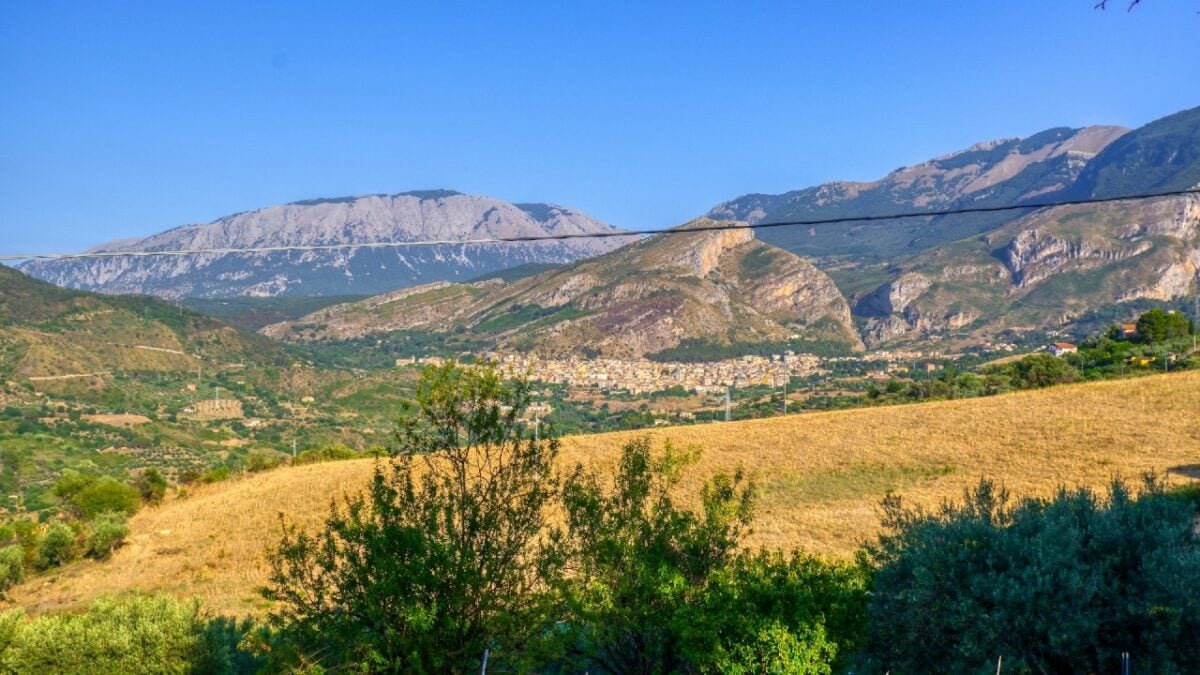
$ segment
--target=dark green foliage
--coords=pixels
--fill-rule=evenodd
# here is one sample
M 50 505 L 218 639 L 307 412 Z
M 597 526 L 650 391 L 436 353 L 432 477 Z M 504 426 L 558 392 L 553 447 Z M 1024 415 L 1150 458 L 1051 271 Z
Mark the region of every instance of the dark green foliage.
M 1136 672 L 1200 673 L 1200 554 L 1194 502 L 1165 492 L 1152 481 L 1138 499 L 1121 483 L 1115 483 L 1104 498 L 1085 489 L 1061 490 L 1053 499 L 1012 502 L 1005 492 L 986 480 L 965 494 L 963 505 L 946 505 L 932 513 L 905 508 L 897 497 L 884 502 L 885 533 L 869 552 L 877 567 L 870 604 L 870 635 L 864 672 L 990 672 L 1002 654 L 1006 673 L 1118 672 L 1120 652 L 1130 652 Z
M 98 515 L 88 526 L 85 543 L 87 555 L 102 560 L 108 558 L 114 550 L 123 543 L 129 532 L 129 528 L 123 515 L 111 512 Z
M 332 305 L 362 300 L 368 296 L 352 295 L 353 296 L 281 297 L 251 297 L 247 296 L 226 298 L 185 298 L 182 305 L 188 310 L 213 317 L 245 330 L 256 331 L 269 324 L 298 319 L 306 315 Z
M 863 566 L 825 561 L 796 552 L 791 555 L 764 552 L 741 554 L 713 576 L 698 604 L 688 612 L 683 632 L 685 651 L 703 672 L 738 673 L 786 672 L 791 673 L 824 673 L 840 671 L 865 638 L 868 570 Z
M 97 476 L 71 472 L 63 475 L 55 486 L 54 493 L 71 507 L 74 513 L 85 520 L 93 518 L 101 513 L 114 512 L 131 515 L 139 509 L 141 497 L 138 490 L 123 483 L 109 476 Z
M 77 532 L 69 525 L 62 522 L 55 522 L 48 527 L 43 535 L 35 564 L 36 568 L 43 570 L 53 567 L 57 567 L 75 560 L 79 557 L 79 546 Z
M 18 544 L 11 544 L 0 548 L 0 594 L 24 579 L 25 567 L 25 550 Z
M 530 400 L 526 383 L 506 384 L 491 368 L 467 369 L 452 365 L 425 371 L 418 389 L 418 415 L 406 420 L 395 459 L 378 466 L 368 494 L 335 506 L 323 530 L 313 535 L 286 526 L 282 543 L 271 555 L 272 575 L 267 596 L 277 602 L 270 621 L 278 632 L 278 647 L 271 652 L 285 667 L 312 662 L 327 668 L 421 673 L 478 671 L 485 649 L 498 661 L 514 658 L 521 646 L 546 620 L 545 588 L 537 569 L 544 557 L 539 534 L 557 483 L 550 474 L 558 443 L 527 439 L 519 416 Z
M 677 507 L 669 493 L 689 457 L 668 445 L 660 458 L 653 455 L 648 437 L 626 445 L 610 489 L 604 490 L 598 477 L 579 466 L 565 484 L 563 501 L 567 515 L 566 541 L 574 573 L 564 584 L 563 595 L 567 607 L 569 636 L 567 654 L 584 666 L 614 673 L 671 672 L 684 667 L 683 636 L 689 611 L 701 598 L 711 578 L 736 555 L 737 544 L 750 519 L 754 490 L 745 485 L 740 471 L 736 476 L 720 475 L 704 486 L 702 515 Z
M 1168 313 L 1159 308 L 1154 308 L 1141 315 L 1136 323 L 1138 335 L 1144 341 L 1153 344 L 1175 340 L 1191 335 L 1194 328 L 1186 315 L 1178 312 Z
M 1200 183 L 1200 108 L 1193 108 L 1159 119 L 1129 133 L 1110 144 L 1085 166 L 1071 192 L 1073 197 L 1107 197 L 1141 193 L 1185 189 Z
M 1010 381 L 1012 387 L 1020 389 L 1039 388 L 1078 381 L 1080 377 L 1079 372 L 1065 360 L 1045 353 L 1039 353 L 1027 356 L 1018 361 L 1002 366 L 986 369 L 985 374 L 1007 377 Z
M 152 467 L 143 471 L 135 478 L 133 485 L 144 502 L 151 504 L 156 504 L 160 503 L 165 494 L 168 484 L 167 480 L 158 469 Z
M 866 576 L 861 569 L 826 563 L 800 554 L 740 553 L 738 544 L 751 519 L 754 492 L 739 473 L 714 475 L 702 488 L 699 513 L 675 505 L 670 493 L 696 452 L 679 452 L 668 445 L 659 456 L 652 452 L 648 438 L 628 443 L 608 490 L 597 476 L 578 467 L 563 487 L 567 521 L 563 553 L 572 574 L 558 582 L 565 613 L 557 628 L 563 667 L 610 673 L 730 672 L 784 672 L 829 673 L 838 654 L 849 655 L 862 638 Z
M 527 305 L 512 305 L 503 313 L 487 320 L 475 326 L 474 330 L 481 332 L 498 332 L 520 327 L 527 328 L 550 324 L 586 316 L 587 312 L 567 305 L 545 308 L 535 304 Z

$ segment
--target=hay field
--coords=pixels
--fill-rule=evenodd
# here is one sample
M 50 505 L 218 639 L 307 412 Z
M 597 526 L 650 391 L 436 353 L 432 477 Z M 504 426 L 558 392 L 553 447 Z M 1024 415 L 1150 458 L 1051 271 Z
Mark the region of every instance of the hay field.
M 704 446 L 702 460 L 688 475 L 682 488 L 690 492 L 710 472 L 744 465 L 762 489 L 751 545 L 801 549 L 833 555 L 846 555 L 878 529 L 878 501 L 891 489 L 913 502 L 932 505 L 955 496 L 982 476 L 998 479 L 1016 494 L 1046 494 L 1060 484 L 1101 486 L 1115 476 L 1135 478 L 1145 472 L 1200 465 L 1200 372 L 1078 385 L 979 399 L 790 416 L 783 418 L 565 438 L 563 461 L 587 460 L 598 466 L 611 466 L 621 443 L 640 434 Z M 75 606 L 103 593 L 162 590 L 182 596 L 201 596 L 212 609 L 239 614 L 253 614 L 264 608 L 254 589 L 265 581 L 264 548 L 279 538 L 278 514 L 315 526 L 327 515 L 330 497 L 366 484 L 374 462 L 365 460 L 289 468 L 192 491 L 192 495 L 137 514 L 131 521 L 132 539 L 106 563 L 87 562 L 29 581 L 12 591 L 10 603 L 36 612 Z M 1172 473 L 1174 481 L 1192 480 Z

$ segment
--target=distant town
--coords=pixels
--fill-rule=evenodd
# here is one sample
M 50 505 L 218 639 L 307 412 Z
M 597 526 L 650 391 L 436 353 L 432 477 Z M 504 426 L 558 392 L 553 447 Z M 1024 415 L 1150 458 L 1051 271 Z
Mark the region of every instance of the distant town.
M 789 351 L 771 356 L 750 355 L 721 361 L 689 363 L 679 362 L 661 362 L 644 359 L 624 360 L 620 359 L 573 357 L 565 359 L 542 358 L 534 354 L 500 353 L 492 352 L 482 356 L 499 364 L 503 372 L 515 376 L 527 374 L 532 380 L 563 385 L 577 389 L 617 390 L 635 394 L 645 394 L 678 387 L 701 394 L 716 394 L 738 386 L 781 386 L 792 379 L 824 374 L 830 365 L 840 362 L 853 362 L 883 364 L 882 368 L 867 372 L 868 376 L 880 377 L 908 371 L 911 363 L 919 360 L 944 357 L 941 352 L 910 352 L 881 350 L 864 355 L 841 357 L 821 357 Z M 438 365 L 445 361 L 441 356 L 398 358 L 395 366 Z

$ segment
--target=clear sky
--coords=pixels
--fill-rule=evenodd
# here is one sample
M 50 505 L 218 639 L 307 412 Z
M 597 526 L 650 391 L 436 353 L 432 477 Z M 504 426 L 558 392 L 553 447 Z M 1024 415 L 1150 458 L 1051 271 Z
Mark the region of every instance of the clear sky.
M 547 201 L 568 205 L 625 228 L 675 225 L 743 192 L 781 192 L 837 178 L 864 180 L 986 139 L 1029 134 L 1052 126 L 1106 123 L 1136 126 L 1200 102 L 1200 1 L 1145 0 L 1131 13 L 1117 0 L 1107 12 L 1093 11 L 1094 0 L 1001 0 L 657 3 L 549 2 L 312 3 L 292 2 L 0 2 L 0 253 L 69 250 L 298 199 L 443 187 L 515 201 Z

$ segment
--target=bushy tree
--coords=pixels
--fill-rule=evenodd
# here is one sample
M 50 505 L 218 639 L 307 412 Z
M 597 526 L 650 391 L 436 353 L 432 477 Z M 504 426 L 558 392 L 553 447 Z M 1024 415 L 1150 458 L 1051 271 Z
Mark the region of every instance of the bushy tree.
M 335 504 L 323 529 L 313 535 L 286 525 L 282 542 L 270 557 L 272 570 L 267 596 L 277 602 L 271 621 L 280 636 L 272 654 L 289 663 L 319 663 L 322 667 L 417 673 L 478 671 L 486 650 L 495 663 L 515 660 L 534 631 L 546 623 L 548 604 L 541 566 L 546 559 L 541 534 L 548 507 L 558 488 L 551 470 L 558 448 L 557 441 L 529 439 L 520 418 L 531 397 L 526 382 L 506 383 L 491 367 L 469 368 L 450 364 L 423 372 L 417 388 L 417 414 L 405 419 L 394 459 L 378 465 L 367 495 L 347 498 L 342 505 Z
M 309 464 L 332 461 L 339 461 L 359 458 L 363 456 L 354 450 L 344 445 L 338 444 L 331 444 L 318 449 L 309 450 L 299 454 L 295 459 L 293 463 L 297 465 Z
M 54 486 L 54 494 L 64 501 L 77 516 L 84 519 L 90 519 L 102 513 L 117 512 L 131 515 L 139 509 L 141 497 L 138 490 L 109 476 L 98 476 L 67 471 Z
M 79 550 L 77 532 L 67 524 L 62 522 L 55 522 L 49 526 L 41 540 L 36 566 L 40 569 L 46 569 L 63 565 L 78 558 Z
M 563 500 L 567 518 L 565 541 L 571 569 L 562 589 L 567 611 L 566 655 L 583 667 L 614 673 L 674 672 L 685 666 L 683 635 L 689 606 L 697 602 L 710 578 L 735 557 L 738 543 L 751 518 L 754 491 L 745 482 L 741 473 L 717 476 L 703 488 L 701 515 L 677 506 L 671 493 L 695 450 L 678 451 L 668 443 L 661 454 L 653 454 L 649 438 L 640 438 L 626 445 L 609 489 L 605 489 L 599 476 L 579 466 L 565 483 Z
M 1138 499 L 1122 483 L 1114 483 L 1104 498 L 1086 489 L 1063 490 L 1051 499 L 1027 499 L 1013 504 L 1004 490 L 987 481 L 965 494 L 962 505 L 948 504 L 934 512 L 906 508 L 894 497 L 884 502 L 886 532 L 870 550 L 877 567 L 869 609 L 870 633 L 865 672 L 978 672 L 991 668 L 1002 655 L 1006 672 L 1063 673 L 1072 672 L 1117 672 L 1121 652 L 1130 652 L 1137 672 L 1200 673 L 1200 557 L 1200 539 L 1195 529 L 1196 506 L 1151 481 Z
M 797 552 L 790 554 L 765 552 L 743 553 L 712 577 L 700 602 L 688 613 L 684 633 L 685 650 L 700 671 L 719 673 L 828 673 L 841 671 L 866 637 L 866 590 L 870 575 L 866 565 L 827 561 Z
M 560 580 L 565 612 L 557 627 L 565 667 L 612 673 L 729 672 L 778 672 L 829 673 L 841 645 L 848 653 L 862 636 L 865 578 L 860 568 L 832 566 L 802 555 L 740 553 L 740 542 L 750 523 L 755 492 L 740 473 L 715 475 L 702 487 L 699 511 L 679 506 L 672 495 L 685 467 L 696 458 L 698 450 L 679 451 L 669 444 L 659 453 L 653 452 L 648 438 L 641 438 L 624 446 L 616 475 L 608 482 L 579 466 L 564 484 L 564 503 L 567 519 L 563 550 L 569 573 Z
M 87 555 L 99 559 L 107 559 L 115 549 L 123 543 L 129 532 L 129 528 L 123 515 L 118 513 L 109 512 L 97 516 L 89 525 L 86 540 L 86 547 Z
M 18 544 L 11 544 L 0 549 L 0 594 L 23 580 L 25 571 L 25 550 Z
M 1190 321 L 1184 314 L 1177 312 L 1168 313 L 1157 307 L 1142 314 L 1137 321 L 1137 331 L 1142 340 L 1152 344 L 1179 339 L 1190 335 L 1193 329 Z

